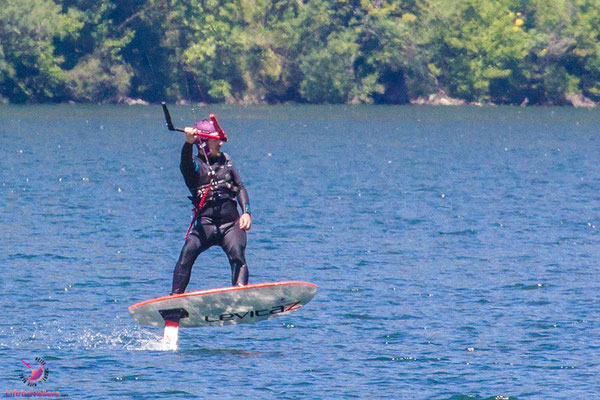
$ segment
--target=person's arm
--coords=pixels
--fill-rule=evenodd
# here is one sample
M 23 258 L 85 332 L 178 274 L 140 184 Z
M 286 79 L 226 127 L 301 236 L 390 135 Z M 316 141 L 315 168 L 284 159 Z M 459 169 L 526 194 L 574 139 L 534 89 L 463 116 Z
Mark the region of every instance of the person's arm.
M 249 197 L 248 193 L 236 169 L 232 165 L 231 172 L 234 184 L 238 189 L 237 199 L 240 206 L 242 210 L 242 214 L 239 220 L 239 225 L 242 230 L 249 230 L 252 224 Z
M 186 141 L 182 148 L 181 155 L 180 170 L 184 176 L 188 176 L 196 170 L 196 166 L 194 162 L 193 155 L 193 145 L 196 139 L 196 135 L 194 133 L 195 129 L 187 127 L 185 129 L 186 137 Z

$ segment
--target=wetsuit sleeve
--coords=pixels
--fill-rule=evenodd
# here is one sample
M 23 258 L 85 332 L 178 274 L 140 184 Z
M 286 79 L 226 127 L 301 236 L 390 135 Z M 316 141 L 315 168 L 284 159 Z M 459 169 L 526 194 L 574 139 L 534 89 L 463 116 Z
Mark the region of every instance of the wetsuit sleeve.
M 248 193 L 236 169 L 232 165 L 231 172 L 234 184 L 239 190 L 238 192 L 237 199 L 243 212 L 247 212 L 250 213 L 250 206 Z
M 181 154 L 180 169 L 182 173 L 186 178 L 190 176 L 196 170 L 196 166 L 193 159 L 193 144 L 185 142 L 182 148 Z

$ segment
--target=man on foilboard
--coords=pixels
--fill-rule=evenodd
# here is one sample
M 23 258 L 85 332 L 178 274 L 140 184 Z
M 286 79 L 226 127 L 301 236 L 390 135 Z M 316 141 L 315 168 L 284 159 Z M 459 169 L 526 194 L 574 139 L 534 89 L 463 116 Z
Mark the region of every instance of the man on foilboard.
M 180 168 L 187 186 L 191 193 L 190 199 L 194 205 L 194 217 L 186 235 L 185 243 L 175 267 L 171 294 L 183 293 L 189 283 L 192 267 L 196 259 L 202 252 L 215 245 L 220 246 L 227 255 L 231 268 L 233 286 L 245 286 L 248 282 L 249 273 L 245 258 L 245 249 L 247 241 L 246 233 L 251 227 L 250 207 L 248 193 L 228 154 L 221 152 L 221 146 L 228 136 L 211 120 L 198 121 L 193 127 L 185 127 L 186 140 L 182 148 Z M 198 157 L 193 157 L 193 144 L 198 144 Z M 242 210 L 241 217 L 237 209 L 236 198 Z
M 181 170 L 192 195 L 191 199 L 194 205 L 194 217 L 186 234 L 186 240 L 174 272 L 172 294 L 140 302 L 127 308 L 133 319 L 141 325 L 164 326 L 163 344 L 169 349 L 177 350 L 178 331 L 179 325 L 190 327 L 235 325 L 262 321 L 300 309 L 312 299 L 318 289 L 316 284 L 298 281 L 286 281 L 248 284 L 248 268 L 245 261 L 246 231 L 251 228 L 248 194 L 228 155 L 220 152 L 222 144 L 228 138 L 220 127 L 214 114 L 210 114 L 210 120 L 201 121 L 185 129 L 176 128 L 172 122 L 166 103 L 162 103 L 167 129 L 186 133 L 186 141 L 181 152 Z M 199 254 L 213 245 L 221 246 L 228 256 L 232 270 L 232 286 L 188 292 L 184 292 L 189 282 L 192 266 Z M 193 158 L 193 144 L 198 145 L 198 158 Z M 237 209 L 236 198 L 242 209 L 241 217 Z
M 213 245 L 219 245 L 227 255 L 231 268 L 233 286 L 244 286 L 248 284 L 249 273 L 245 257 L 245 249 L 247 241 L 246 231 L 251 228 L 251 219 L 248 193 L 228 154 L 221 152 L 221 146 L 228 138 L 218 124 L 215 117 L 211 113 L 211 119 L 199 121 L 192 127 L 185 127 L 186 140 L 182 148 L 180 168 L 187 186 L 191 194 L 190 199 L 195 207 L 193 219 L 186 233 L 185 242 L 174 270 L 171 295 L 184 293 L 190 280 L 192 267 L 198 256 Z M 162 310 L 165 321 L 164 340 L 174 348 L 177 344 L 179 320 L 187 316 L 184 309 Z M 196 143 L 198 150 L 197 158 L 193 156 L 193 147 Z M 241 207 L 242 215 L 238 212 L 236 198 Z

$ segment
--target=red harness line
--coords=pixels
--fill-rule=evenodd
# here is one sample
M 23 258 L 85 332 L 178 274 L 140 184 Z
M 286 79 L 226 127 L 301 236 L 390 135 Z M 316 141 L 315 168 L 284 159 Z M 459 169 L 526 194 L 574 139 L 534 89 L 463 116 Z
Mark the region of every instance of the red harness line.
M 196 221 L 199 213 L 203 206 L 210 190 L 210 185 L 209 185 L 203 195 L 197 207 L 194 208 L 194 212 L 192 220 L 188 228 L 185 236 L 185 240 L 187 240 L 188 236 Z

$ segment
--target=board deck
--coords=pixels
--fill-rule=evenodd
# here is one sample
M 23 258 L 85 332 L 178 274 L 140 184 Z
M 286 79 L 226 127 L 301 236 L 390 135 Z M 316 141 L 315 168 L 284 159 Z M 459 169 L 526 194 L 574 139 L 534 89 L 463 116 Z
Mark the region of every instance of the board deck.
M 133 319 L 141 325 L 162 326 L 174 315 L 178 315 L 178 322 L 180 327 L 219 326 L 234 324 L 251 323 L 276 317 L 299 309 L 310 301 L 317 292 L 317 285 L 311 283 L 295 281 L 252 284 L 239 287 L 228 287 L 197 291 L 161 297 L 149 300 L 130 306 L 129 311 Z

